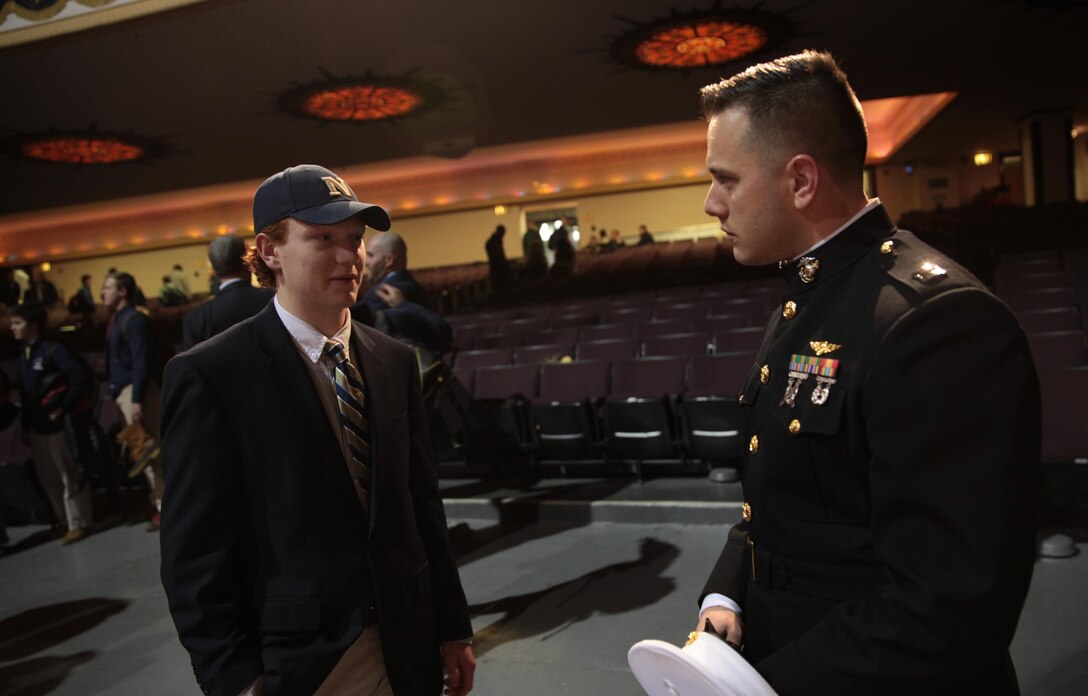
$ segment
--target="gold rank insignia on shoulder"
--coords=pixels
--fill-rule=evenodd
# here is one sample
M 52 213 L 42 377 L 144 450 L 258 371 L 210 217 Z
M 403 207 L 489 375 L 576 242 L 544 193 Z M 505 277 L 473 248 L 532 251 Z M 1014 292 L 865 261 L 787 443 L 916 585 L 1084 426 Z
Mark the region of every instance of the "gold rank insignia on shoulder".
M 818 357 L 832 352 L 842 347 L 841 345 L 825 341 L 811 341 L 809 344 Z
M 913 274 L 913 278 L 918 281 L 924 283 L 929 283 L 937 281 L 947 275 L 947 271 L 942 267 L 929 261 L 925 261 L 918 270 Z
M 819 260 L 814 257 L 802 257 L 798 262 L 799 276 L 804 283 L 812 283 L 815 279 L 820 265 Z

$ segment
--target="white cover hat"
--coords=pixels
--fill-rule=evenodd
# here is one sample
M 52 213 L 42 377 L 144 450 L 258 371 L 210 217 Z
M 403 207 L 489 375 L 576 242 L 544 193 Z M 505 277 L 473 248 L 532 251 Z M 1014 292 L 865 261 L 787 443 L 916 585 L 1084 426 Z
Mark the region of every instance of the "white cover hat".
M 700 631 L 692 634 L 683 649 L 659 640 L 643 640 L 632 646 L 628 654 L 629 665 L 648 696 L 777 696 L 775 691 L 741 655 L 717 636 Z

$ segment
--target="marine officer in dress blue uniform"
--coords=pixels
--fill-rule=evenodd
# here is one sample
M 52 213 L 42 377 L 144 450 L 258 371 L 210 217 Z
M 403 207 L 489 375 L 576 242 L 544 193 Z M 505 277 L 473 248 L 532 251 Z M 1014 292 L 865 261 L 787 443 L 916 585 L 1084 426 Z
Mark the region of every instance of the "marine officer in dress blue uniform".
M 732 528 L 700 597 L 700 628 L 710 619 L 781 694 L 1017 694 L 1018 686 L 1008 651 L 1030 580 L 1034 556 L 1034 495 L 1039 457 L 1040 413 L 1038 383 L 1025 337 L 1014 315 L 965 269 L 893 224 L 879 201 L 866 199 L 861 182 L 868 137 L 860 106 L 841 69 L 828 54 L 808 52 L 759 65 L 701 90 L 702 107 L 709 121 L 707 163 L 713 179 L 704 208 L 719 220 L 740 264 L 779 264 L 787 289 L 770 323 L 740 400 L 746 419 L 742 520 Z

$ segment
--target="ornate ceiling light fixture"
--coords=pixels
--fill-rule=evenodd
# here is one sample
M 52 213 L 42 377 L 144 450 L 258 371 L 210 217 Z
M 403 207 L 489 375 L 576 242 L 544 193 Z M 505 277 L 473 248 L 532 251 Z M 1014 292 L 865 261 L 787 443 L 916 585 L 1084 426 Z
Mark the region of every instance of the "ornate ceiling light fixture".
M 411 73 L 401 76 L 378 76 L 367 72 L 363 77 L 337 77 L 321 69 L 326 79 L 307 85 L 299 85 L 279 98 L 279 104 L 282 109 L 296 115 L 326 121 L 348 121 L 361 122 L 391 120 L 410 115 L 418 115 L 442 104 L 445 97 L 442 90 L 433 83 L 413 77 Z
M 613 58 L 627 65 L 647 69 L 691 69 L 719 65 L 755 55 L 778 46 L 793 35 L 795 25 L 784 15 L 757 9 L 722 8 L 719 0 L 711 8 L 703 10 L 680 11 L 671 8 L 669 16 L 641 22 L 622 17 L 616 18 L 631 25 L 631 29 L 613 40 L 611 51 Z
M 105 165 L 143 161 L 164 154 L 167 149 L 166 145 L 156 140 L 131 133 L 100 132 L 93 126 L 85 131 L 52 131 L 41 133 L 21 133 L 4 140 L 0 148 L 12 157 L 67 165 Z

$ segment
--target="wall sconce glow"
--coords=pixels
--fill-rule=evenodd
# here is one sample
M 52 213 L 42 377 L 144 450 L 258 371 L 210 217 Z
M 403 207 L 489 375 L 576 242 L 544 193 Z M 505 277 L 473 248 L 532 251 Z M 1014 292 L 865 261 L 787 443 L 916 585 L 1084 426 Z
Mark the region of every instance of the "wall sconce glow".
M 506 214 L 507 210 L 504 205 L 496 205 L 494 208 L 494 214 L 497 216 L 502 216 Z
M 52 268 L 51 263 L 47 262 L 45 262 L 40 265 L 40 270 L 45 273 L 46 273 L 50 272 Z
M 986 152 L 978 152 L 973 157 L 973 161 L 976 166 L 985 166 L 991 164 L 993 160 L 993 156 L 992 153 Z

